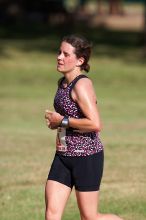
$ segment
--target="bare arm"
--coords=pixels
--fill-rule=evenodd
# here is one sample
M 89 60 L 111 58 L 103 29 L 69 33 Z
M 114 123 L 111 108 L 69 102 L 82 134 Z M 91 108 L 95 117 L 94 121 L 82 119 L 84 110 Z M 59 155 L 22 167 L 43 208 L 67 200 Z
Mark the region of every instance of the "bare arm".
M 96 96 L 93 87 L 92 82 L 88 79 L 84 78 L 84 79 L 79 80 L 76 84 L 72 92 L 72 98 L 77 102 L 80 107 L 82 111 L 85 116 L 83 119 L 69 118 L 69 126 L 75 128 L 75 130 L 82 131 L 80 132 L 100 131 L 101 129 L 101 124 L 100 120 L 99 113 L 96 103 Z M 64 117 L 59 114 L 60 113 L 52 112 L 48 110 L 45 115 L 46 120 L 47 118 L 47 123 L 50 128 L 54 129 L 58 127 L 60 125 L 61 121 L 63 118 Z
M 100 131 L 101 129 L 101 125 L 98 108 L 97 108 L 95 91 L 94 90 L 91 80 L 84 78 L 86 79 L 79 80 L 75 86 L 72 92 L 72 96 L 75 101 L 77 102 L 80 107 L 82 111 L 85 116 L 85 118 L 81 119 L 70 118 L 69 121 L 69 125 L 72 127 L 82 131 Z

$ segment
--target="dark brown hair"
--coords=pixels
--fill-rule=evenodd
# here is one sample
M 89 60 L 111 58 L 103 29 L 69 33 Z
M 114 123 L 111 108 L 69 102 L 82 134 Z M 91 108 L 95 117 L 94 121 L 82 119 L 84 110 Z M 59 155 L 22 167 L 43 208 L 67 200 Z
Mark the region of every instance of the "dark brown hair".
M 81 70 L 83 70 L 87 72 L 89 72 L 90 68 L 90 64 L 89 66 L 88 62 L 90 58 L 92 46 L 91 43 L 87 42 L 89 41 L 83 37 L 75 35 L 68 35 L 70 36 L 66 36 L 62 39 L 62 43 L 63 41 L 68 43 L 72 45 L 75 49 L 75 53 L 77 57 L 78 58 L 83 57 L 84 59 L 84 63 L 80 66 Z

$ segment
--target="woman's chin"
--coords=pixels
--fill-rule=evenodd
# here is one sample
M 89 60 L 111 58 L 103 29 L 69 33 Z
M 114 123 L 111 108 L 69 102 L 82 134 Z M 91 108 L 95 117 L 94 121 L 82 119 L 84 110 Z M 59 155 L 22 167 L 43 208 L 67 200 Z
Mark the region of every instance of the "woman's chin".
M 57 67 L 57 71 L 62 73 L 65 72 L 63 68 L 59 67 Z
M 58 68 L 57 67 L 57 71 L 62 73 L 62 71 Z

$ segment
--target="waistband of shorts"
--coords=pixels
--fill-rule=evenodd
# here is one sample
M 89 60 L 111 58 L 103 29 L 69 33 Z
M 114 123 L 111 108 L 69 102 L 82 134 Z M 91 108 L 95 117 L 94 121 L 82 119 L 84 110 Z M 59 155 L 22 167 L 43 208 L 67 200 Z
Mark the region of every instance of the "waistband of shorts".
M 61 156 L 71 158 L 76 158 L 81 157 L 85 158 L 86 157 L 90 157 L 94 155 L 96 155 L 100 153 L 103 153 L 104 155 L 104 148 L 99 151 L 89 154 L 85 155 L 79 155 L 81 156 L 75 155 L 71 156 L 73 155 L 65 155 L 65 153 L 64 152 L 56 151 L 56 153 L 54 154 Z

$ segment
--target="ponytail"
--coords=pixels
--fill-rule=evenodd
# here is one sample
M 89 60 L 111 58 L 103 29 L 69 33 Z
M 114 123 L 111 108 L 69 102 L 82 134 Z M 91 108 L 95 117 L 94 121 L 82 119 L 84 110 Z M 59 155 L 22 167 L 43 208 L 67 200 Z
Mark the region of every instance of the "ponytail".
M 90 70 L 90 66 L 87 62 L 85 65 L 84 63 L 81 67 L 81 70 L 83 70 L 88 73 Z

